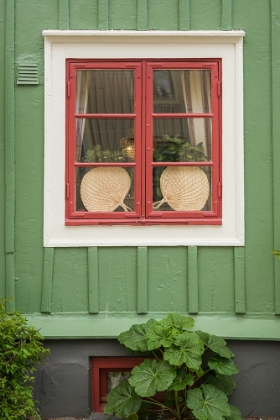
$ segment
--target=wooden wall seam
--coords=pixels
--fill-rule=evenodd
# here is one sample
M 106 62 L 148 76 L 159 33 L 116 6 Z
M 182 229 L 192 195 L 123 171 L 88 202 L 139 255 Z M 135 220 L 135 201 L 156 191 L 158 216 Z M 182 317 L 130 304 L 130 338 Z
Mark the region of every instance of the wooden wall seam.
M 179 13 L 179 30 L 190 30 L 190 0 L 179 0 L 179 9 L 178 7 Z
M 244 251 L 244 247 L 233 247 L 234 263 L 234 286 L 235 314 L 245 314 L 246 310 L 245 295 L 245 264 Z
M 148 248 L 143 246 L 137 248 L 137 314 L 144 314 L 148 312 Z
M 280 127 L 279 123 L 280 105 L 280 28 L 279 24 L 280 20 L 280 4 L 279 0 L 271 0 L 270 6 L 271 18 L 271 102 L 271 113 L 272 141 L 272 183 L 273 219 L 273 248 L 280 250 L 280 168 Z M 275 308 L 275 314 L 280 315 L 280 263 L 279 259 L 274 257 L 274 292 L 275 296 L 274 300 Z
M 4 112 L 5 118 L 4 134 L 5 138 L 5 241 L 6 263 L 6 298 L 12 298 L 12 301 L 7 304 L 7 309 L 12 311 L 15 307 L 15 107 L 14 103 L 15 99 L 14 79 L 15 65 L 15 0 L 7 0 L 5 4 L 5 72 L 4 76 L 5 80 L 4 97 L 5 108 Z
M 221 20 L 222 20 L 221 24 L 222 30 L 231 30 L 232 28 L 232 0 L 222 0 L 222 13 Z
M 51 313 L 52 297 L 53 272 L 54 270 L 54 248 L 44 248 L 44 252 L 43 273 L 42 285 L 41 306 L 41 313 Z
M 89 309 L 88 310 L 90 314 L 95 314 L 99 312 L 99 280 L 98 257 L 98 247 L 89 247 L 88 250 L 88 305 Z
M 109 28 L 109 0 L 98 0 L 98 29 L 101 30 L 108 30 Z
M 59 0 L 58 15 L 58 21 L 59 29 L 62 30 L 66 30 L 70 28 L 70 9 L 69 0 Z
M 137 0 L 137 30 L 147 30 L 148 26 L 148 0 Z
M 188 311 L 190 314 L 194 314 L 198 313 L 199 309 L 199 289 L 198 266 L 198 251 L 197 246 L 190 246 L 186 249 L 188 250 L 187 259 L 188 284 Z

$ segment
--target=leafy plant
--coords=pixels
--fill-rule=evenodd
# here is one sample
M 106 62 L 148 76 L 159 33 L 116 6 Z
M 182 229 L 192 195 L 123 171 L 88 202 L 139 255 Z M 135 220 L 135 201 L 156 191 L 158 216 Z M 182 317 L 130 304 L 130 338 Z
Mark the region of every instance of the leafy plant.
M 49 351 L 43 347 L 43 338 L 37 330 L 27 324 L 27 320 L 17 311 L 9 313 L 5 311 L 5 306 L 6 300 L 0 298 L 0 418 L 4 420 L 20 420 L 30 416 L 34 418 L 40 418 L 33 399 L 33 389 L 29 384 L 34 381 L 35 377 L 31 375 L 36 369 L 37 364 L 42 363 Z
M 199 331 L 192 331 L 194 324 L 193 318 L 175 314 L 169 314 L 167 318 L 157 321 L 152 319 L 143 324 L 134 325 L 127 331 L 120 334 L 118 340 L 129 350 L 138 353 L 144 353 L 145 359 L 141 364 L 133 368 L 129 379 L 121 382 L 109 392 L 104 413 L 114 415 L 120 418 L 125 417 L 130 420 L 136 420 L 141 417 L 141 410 L 147 403 L 151 403 L 151 411 L 167 418 L 180 420 L 187 419 L 212 420 L 242 420 L 241 414 L 237 408 L 229 404 L 227 396 L 233 392 L 235 385 L 232 375 L 239 371 L 233 360 L 234 355 L 222 338 Z M 164 393 L 166 399 L 162 402 L 157 396 L 159 392 Z
M 108 149 L 104 150 L 103 150 L 100 145 L 96 145 L 91 149 L 87 151 L 85 155 L 84 162 L 126 162 L 129 160 L 124 150 L 112 151 Z
M 277 256 L 278 256 L 279 260 L 280 258 L 280 251 L 278 250 L 273 250 L 272 253 Z

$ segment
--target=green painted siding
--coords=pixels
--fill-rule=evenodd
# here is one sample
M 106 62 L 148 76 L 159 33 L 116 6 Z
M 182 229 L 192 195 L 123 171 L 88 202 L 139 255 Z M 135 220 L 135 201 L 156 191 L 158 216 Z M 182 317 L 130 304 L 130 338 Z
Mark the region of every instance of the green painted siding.
M 43 327 L 42 332 L 50 337 L 98 337 L 115 336 L 133 322 L 141 322 L 151 316 L 159 317 L 170 311 L 194 314 L 200 327 L 207 328 L 228 337 L 280 339 L 279 319 L 280 309 L 280 261 L 272 257 L 272 248 L 280 248 L 280 130 L 279 126 L 280 98 L 280 5 L 278 0 L 244 0 L 83 0 L 73 0 L 1 0 L 0 5 L 0 85 L 5 94 L 0 104 L 0 202 L 0 228 L 3 233 L 0 243 L 0 295 L 15 296 L 12 304 L 30 317 L 32 324 Z M 245 205 L 246 247 L 242 248 L 224 247 L 143 247 L 43 249 L 43 158 L 44 136 L 43 40 L 42 33 L 44 29 L 218 30 L 243 29 L 246 33 L 244 41 Z M 39 85 L 16 85 L 18 63 L 33 62 L 38 65 Z

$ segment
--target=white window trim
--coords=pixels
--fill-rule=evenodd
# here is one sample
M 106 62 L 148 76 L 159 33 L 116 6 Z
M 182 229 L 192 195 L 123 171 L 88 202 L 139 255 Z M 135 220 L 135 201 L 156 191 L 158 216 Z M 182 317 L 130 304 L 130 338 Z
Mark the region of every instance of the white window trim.
M 244 246 L 244 174 L 243 129 L 243 38 L 245 33 L 241 31 L 74 31 L 45 30 L 43 34 L 45 39 L 45 151 L 44 192 L 44 247 L 93 246 L 177 246 L 181 245 L 216 246 Z M 223 186 L 222 195 L 222 225 L 200 225 L 174 226 L 170 225 L 148 226 L 65 226 L 65 62 L 66 58 L 91 59 L 175 58 L 222 58 L 222 173 Z

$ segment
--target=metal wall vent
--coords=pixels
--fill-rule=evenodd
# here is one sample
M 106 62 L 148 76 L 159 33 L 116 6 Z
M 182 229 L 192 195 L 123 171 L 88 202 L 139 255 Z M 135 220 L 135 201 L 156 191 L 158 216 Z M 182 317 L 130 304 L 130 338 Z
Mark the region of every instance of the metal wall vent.
M 26 63 L 19 63 L 18 66 L 18 73 L 17 84 L 26 85 L 38 85 L 38 67 L 37 63 L 33 63 L 30 62 Z

